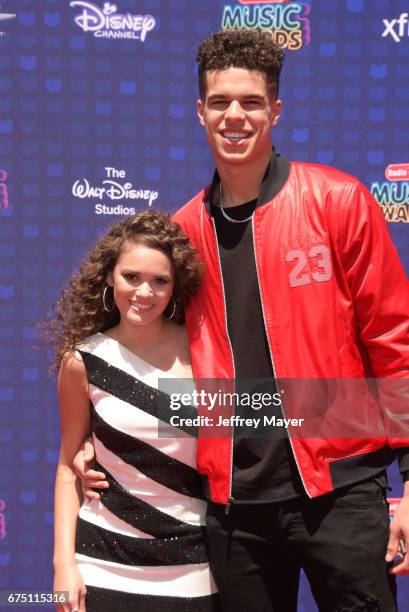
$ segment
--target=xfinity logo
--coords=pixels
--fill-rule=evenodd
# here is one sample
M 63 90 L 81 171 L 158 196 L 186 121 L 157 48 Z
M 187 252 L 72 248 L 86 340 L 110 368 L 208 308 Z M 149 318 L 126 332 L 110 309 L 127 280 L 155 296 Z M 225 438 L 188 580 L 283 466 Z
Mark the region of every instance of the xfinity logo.
M 391 36 L 395 42 L 400 42 L 403 36 L 409 36 L 408 20 L 409 16 L 408 13 L 402 13 L 399 18 L 390 20 L 386 19 L 383 19 L 383 23 L 385 27 L 382 37 Z

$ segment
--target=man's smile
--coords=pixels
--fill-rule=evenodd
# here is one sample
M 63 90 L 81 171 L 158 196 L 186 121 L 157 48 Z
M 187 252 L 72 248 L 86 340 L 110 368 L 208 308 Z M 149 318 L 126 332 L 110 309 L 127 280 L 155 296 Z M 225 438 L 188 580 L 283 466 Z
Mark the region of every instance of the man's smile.
M 223 138 L 227 139 L 230 143 L 235 144 L 236 144 L 243 140 L 250 138 L 251 134 L 251 133 L 242 130 L 226 129 L 221 131 L 221 134 Z

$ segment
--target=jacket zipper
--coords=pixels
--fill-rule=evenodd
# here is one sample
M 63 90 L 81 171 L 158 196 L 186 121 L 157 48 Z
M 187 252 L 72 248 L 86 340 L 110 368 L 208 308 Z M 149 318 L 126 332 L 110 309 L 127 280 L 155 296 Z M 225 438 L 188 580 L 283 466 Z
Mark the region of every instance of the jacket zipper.
M 228 339 L 233 367 L 233 375 L 235 381 L 235 369 L 234 356 L 231 341 L 228 330 L 227 319 L 226 301 L 223 277 L 221 265 L 219 248 L 216 229 L 215 223 L 213 217 L 211 219 L 216 240 L 216 247 L 219 266 L 219 269 L 222 287 L 223 296 L 224 314 L 224 318 L 226 325 L 226 334 Z M 230 461 L 229 497 L 227 503 L 225 506 L 225 515 L 229 514 L 231 506 L 234 501 L 232 494 L 232 484 L 233 462 L 234 438 L 234 425 L 232 428 L 231 450 Z M 233 417 L 234 415 L 234 407 L 233 409 Z
M 262 311 L 264 326 L 268 344 L 270 357 L 273 371 L 274 378 L 276 382 L 278 381 L 269 336 L 266 324 L 265 313 L 261 288 L 256 249 L 254 225 L 254 215 L 252 219 L 253 240 L 253 244 L 257 276 L 258 286 Z M 307 488 L 299 465 L 294 448 L 293 442 L 289 431 L 288 434 L 288 440 L 289 440 L 295 462 L 303 485 L 307 496 L 311 498 L 311 496 Z M 283 418 L 285 418 L 285 414 L 282 401 L 280 408 Z

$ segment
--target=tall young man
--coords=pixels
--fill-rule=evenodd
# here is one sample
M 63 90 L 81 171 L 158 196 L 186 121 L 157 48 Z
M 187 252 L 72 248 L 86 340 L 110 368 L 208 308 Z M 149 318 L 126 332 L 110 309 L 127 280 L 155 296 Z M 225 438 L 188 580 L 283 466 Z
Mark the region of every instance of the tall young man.
M 272 149 L 271 130 L 279 120 L 282 104 L 277 95 L 283 55 L 266 32 L 234 30 L 214 34 L 200 45 L 198 56 L 200 93 L 198 112 L 217 166 L 211 186 L 203 190 L 175 215 L 197 249 L 206 266 L 204 284 L 187 313 L 194 373 L 197 378 L 308 378 L 407 377 L 409 373 L 409 287 L 378 206 L 357 179 L 327 167 L 289 162 Z M 206 477 L 209 498 L 208 527 L 210 557 L 225 611 L 290 612 L 295 609 L 299 566 L 305 569 L 320 611 L 359 610 L 395 611 L 394 581 L 384 561 L 388 540 L 388 516 L 385 500 L 385 467 L 396 452 L 405 481 L 409 478 L 409 439 L 250 439 L 236 439 L 232 438 L 199 439 L 198 467 Z M 409 541 L 409 482 L 393 526 L 388 559 L 395 555 L 399 538 Z M 407 558 L 394 573 L 409 569 Z
M 378 206 L 358 180 L 334 169 L 310 164 L 290 163 L 272 149 L 271 130 L 279 120 L 282 104 L 277 95 L 283 55 L 268 33 L 248 30 L 217 32 L 201 44 L 198 54 L 200 93 L 198 113 L 214 156 L 216 169 L 211 186 L 203 190 L 174 216 L 188 234 L 205 264 L 204 284 L 186 313 L 195 378 L 262 378 L 273 382 L 279 378 L 404 378 L 409 373 L 409 286 Z M 408 558 L 389 573 L 386 562 L 394 559 L 400 538 L 409 543 L 409 482 L 389 533 L 389 520 L 385 501 L 386 465 L 397 455 L 404 481 L 409 480 L 409 438 L 311 438 L 249 439 L 232 437 L 199 439 L 198 465 L 205 478 L 209 501 L 208 524 L 210 558 L 225 611 L 293 612 L 296 608 L 299 567 L 304 568 L 321 612 L 348 610 L 391 612 L 396 609 L 394 574 L 409 571 Z

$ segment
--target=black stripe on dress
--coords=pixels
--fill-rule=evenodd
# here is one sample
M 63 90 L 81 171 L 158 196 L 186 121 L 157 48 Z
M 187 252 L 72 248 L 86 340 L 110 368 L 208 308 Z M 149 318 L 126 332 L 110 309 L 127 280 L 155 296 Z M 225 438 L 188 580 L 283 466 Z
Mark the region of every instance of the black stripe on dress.
M 96 436 L 104 445 L 108 449 L 128 464 L 136 468 L 155 481 L 179 493 L 197 498 L 203 499 L 201 480 L 196 470 L 188 465 L 163 453 L 147 443 L 120 431 L 111 426 L 100 416 L 91 403 L 92 429 Z
M 158 566 L 194 564 L 208 562 L 205 544 L 205 529 L 203 528 L 194 533 L 184 536 L 165 539 L 150 539 L 128 536 L 105 529 L 79 517 L 77 522 L 76 543 L 76 552 L 83 555 L 101 560 L 133 566 Z
M 174 413 L 170 408 L 170 397 L 165 393 L 145 383 L 137 378 L 110 364 L 100 357 L 84 351 L 79 351 L 85 364 L 89 383 L 125 402 L 130 404 L 170 425 L 170 420 Z M 182 431 L 197 438 L 197 427 L 182 425 L 169 430 L 168 437 L 172 437 L 172 430 L 177 436 L 177 429 L 182 436 Z M 178 411 L 178 416 L 191 419 L 198 416 L 197 410 L 191 406 L 182 406 Z
M 88 612 L 106 612 L 115 610 L 115 612 L 127 612 L 139 610 L 145 612 L 221 612 L 219 596 L 217 593 L 212 595 L 197 597 L 175 597 L 152 595 L 135 594 L 107 589 L 103 589 L 87 585 L 86 608 Z
M 101 502 L 116 516 L 130 525 L 155 537 L 162 538 L 168 538 L 182 535 L 193 534 L 201 530 L 200 526 L 191 525 L 175 518 L 159 510 L 137 497 L 132 495 L 121 486 L 104 467 L 95 461 L 95 469 L 106 473 L 106 479 L 109 484 L 109 488 L 100 490 Z

